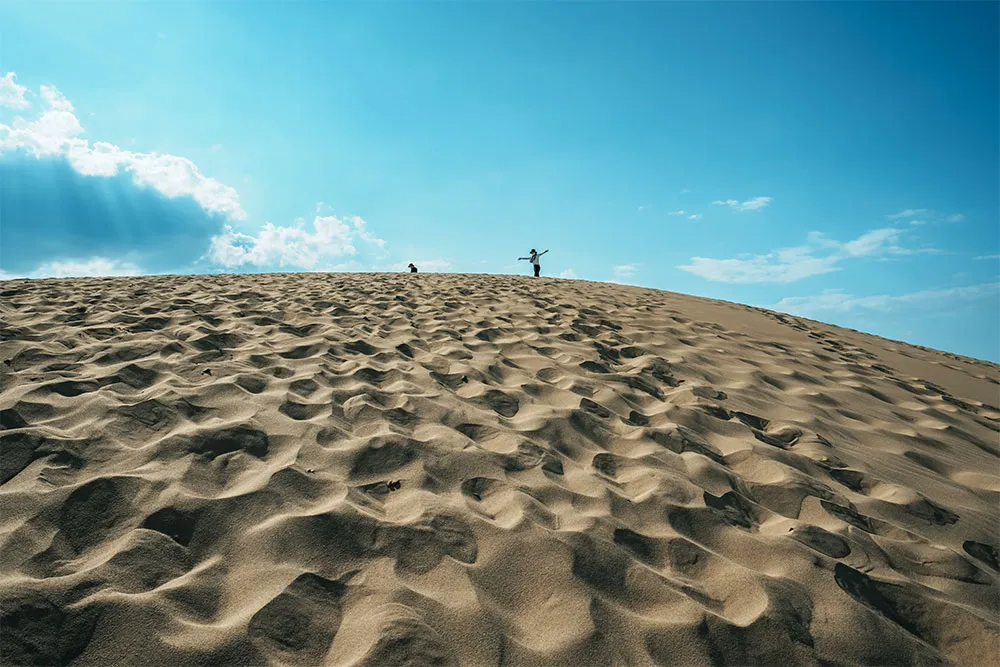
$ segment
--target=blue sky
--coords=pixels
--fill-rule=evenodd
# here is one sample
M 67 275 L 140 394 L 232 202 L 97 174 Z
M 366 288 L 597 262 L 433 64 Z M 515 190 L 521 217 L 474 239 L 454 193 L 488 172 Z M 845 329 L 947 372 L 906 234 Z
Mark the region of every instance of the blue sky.
M 257 2 L 27 3 L 0 4 L 0 202 L 0 269 L 8 276 L 293 270 L 401 270 L 411 260 L 426 271 L 527 273 L 526 250 L 549 248 L 542 274 L 621 282 L 763 306 L 993 361 L 1000 361 L 1000 123 L 997 3 L 476 2 Z

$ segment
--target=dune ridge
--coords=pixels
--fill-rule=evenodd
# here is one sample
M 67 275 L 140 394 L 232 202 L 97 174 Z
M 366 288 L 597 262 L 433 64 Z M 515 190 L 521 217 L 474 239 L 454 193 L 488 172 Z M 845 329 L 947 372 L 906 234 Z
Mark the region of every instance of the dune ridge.
M 0 665 L 347 665 L 990 664 L 1000 652 L 1000 366 L 755 308 L 623 285 L 484 275 L 268 274 L 0 282 Z

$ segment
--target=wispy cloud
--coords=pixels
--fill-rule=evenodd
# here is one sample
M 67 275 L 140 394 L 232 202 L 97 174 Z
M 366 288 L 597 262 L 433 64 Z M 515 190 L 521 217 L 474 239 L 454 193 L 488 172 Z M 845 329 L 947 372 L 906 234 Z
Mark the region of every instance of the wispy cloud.
M 951 223 L 958 223 L 965 220 L 965 216 L 960 213 L 956 213 L 949 215 L 944 215 L 938 212 L 923 208 L 917 209 L 906 209 L 885 217 L 890 220 L 894 221 L 908 218 L 911 225 L 923 225 L 929 222 L 936 223 L 944 222 Z
M 734 199 L 724 200 L 715 200 L 712 205 L 721 206 L 726 206 L 737 212 L 742 212 L 760 210 L 768 206 L 772 202 L 772 197 L 756 197 L 742 202 Z
M 838 290 L 828 290 L 818 295 L 803 297 L 786 297 L 773 306 L 774 310 L 805 316 L 826 312 L 837 312 L 866 311 L 889 312 L 917 309 L 937 309 L 959 303 L 965 303 L 986 300 L 996 301 L 1000 296 L 1000 283 L 990 283 L 961 287 L 925 290 L 899 295 L 858 296 Z
M 218 143 L 213 145 L 210 148 L 211 152 L 216 152 L 220 151 L 223 147 L 222 144 Z
M 301 218 L 292 226 L 277 226 L 270 222 L 266 223 L 253 235 L 235 231 L 230 225 L 226 225 L 223 233 L 212 237 L 207 259 L 228 269 L 245 265 L 288 267 L 315 269 L 323 263 L 329 263 L 334 258 L 357 254 L 356 241 L 361 241 L 383 248 L 386 242 L 367 231 L 367 223 L 359 217 L 317 216 L 313 218 L 311 230 Z
M 883 228 L 870 231 L 851 241 L 841 242 L 828 238 L 825 234 L 818 232 L 811 232 L 808 236 L 808 240 L 815 245 L 835 250 L 844 257 L 863 257 L 883 254 L 896 255 L 908 255 L 936 251 L 929 249 L 915 249 L 905 248 L 900 245 L 901 237 L 905 234 L 905 230 L 894 228 Z
M 624 264 L 613 267 L 613 272 L 616 279 L 621 279 L 630 277 L 639 269 L 638 265 L 632 264 Z
M 30 102 L 25 98 L 26 87 L 18 84 L 16 81 L 16 74 L 13 72 L 8 72 L 4 77 L 0 78 L 0 107 L 5 107 L 17 110 L 30 108 Z
M 702 214 L 690 214 L 687 219 L 693 220 L 697 220 L 703 218 Z
M 745 284 L 758 283 L 788 283 L 809 277 L 839 270 L 836 257 L 814 257 L 809 248 L 787 248 L 745 259 L 718 259 L 698 257 L 691 258 L 690 263 L 677 268 L 714 282 Z
M 80 136 L 85 132 L 71 102 L 54 86 L 41 85 L 39 92 L 42 104 L 41 112 L 31 121 L 17 115 L 10 125 L 0 123 L 0 153 L 20 151 L 35 157 L 64 157 L 77 172 L 86 176 L 114 176 L 121 170 L 131 173 L 135 185 L 152 187 L 167 197 L 190 196 L 207 212 L 222 214 L 235 219 L 246 219 L 246 214 L 240 205 L 237 191 L 213 178 L 204 176 L 195 164 L 186 158 L 167 154 L 133 152 L 107 142 L 91 143 Z M 3 80 L 15 85 L 13 74 L 9 74 Z
M 687 213 L 685 210 L 681 209 L 682 210 L 673 211 L 668 213 L 668 215 L 673 216 L 681 216 L 686 214 Z
M 644 211 L 646 207 L 643 205 L 641 205 L 637 207 L 637 212 L 642 212 Z
M 558 277 L 564 279 L 573 279 L 577 278 L 576 273 L 571 269 L 566 269 L 558 274 Z
M 919 216 L 926 214 L 929 210 L 921 208 L 922 209 L 906 209 L 897 213 L 886 216 L 891 220 L 897 220 L 903 218 L 909 218 Z
M 377 237 L 367 230 L 367 221 L 358 216 L 353 216 L 351 220 L 358 237 L 364 242 L 375 245 L 380 249 L 384 249 L 386 244 L 385 240 Z
M 920 252 L 933 252 L 928 249 L 910 249 L 900 245 L 904 230 L 893 228 L 871 230 L 851 241 L 843 242 L 832 239 L 820 232 L 813 232 L 808 235 L 806 245 L 778 249 L 766 254 L 724 259 L 693 257 L 690 262 L 677 268 L 715 282 L 748 284 L 755 283 L 790 283 L 809 277 L 828 273 L 840 270 L 839 264 L 845 260 L 856 258 L 914 254 Z
M 984 255 L 975 257 L 976 260 L 995 260 L 1000 259 L 1000 254 L 991 254 L 989 255 Z

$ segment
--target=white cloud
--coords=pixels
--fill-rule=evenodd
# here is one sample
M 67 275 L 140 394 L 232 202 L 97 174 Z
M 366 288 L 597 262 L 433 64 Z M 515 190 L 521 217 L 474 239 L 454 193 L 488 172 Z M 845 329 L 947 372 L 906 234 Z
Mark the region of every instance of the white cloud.
M 18 84 L 16 81 L 16 74 L 13 72 L 8 72 L 4 77 L 0 78 L 0 107 L 6 107 L 14 109 L 25 109 L 30 107 L 30 104 L 25 97 L 26 87 Z
M 40 85 L 40 95 L 44 104 L 52 110 L 72 113 L 74 110 L 73 106 L 65 96 L 53 86 Z
M 688 219 L 693 220 L 697 220 L 703 218 L 702 214 L 692 214 L 688 216 Z
M 7 150 L 24 149 L 37 156 L 56 155 L 63 151 L 77 137 L 84 131 L 77 118 L 72 112 L 54 108 L 47 108 L 33 121 L 26 121 L 21 116 L 15 117 L 10 126 L 0 123 L 0 153 Z
M 724 200 L 715 200 L 712 205 L 723 206 L 727 206 L 737 212 L 760 210 L 769 205 L 772 200 L 772 197 L 756 197 L 742 202 L 734 199 Z
M 228 268 L 245 265 L 291 267 L 306 269 L 315 269 L 332 258 L 357 254 L 356 239 L 384 248 L 385 242 L 367 231 L 367 223 L 359 217 L 341 219 L 334 215 L 326 216 L 316 215 L 312 222 L 312 229 L 307 228 L 304 220 L 299 219 L 294 226 L 277 226 L 267 221 L 254 235 L 236 231 L 228 224 L 222 233 L 212 238 L 207 256 L 211 261 Z
M 909 249 L 898 245 L 905 230 L 890 228 L 872 230 L 853 240 L 845 242 L 836 241 L 819 232 L 810 232 L 807 245 L 780 249 L 761 255 L 741 255 L 737 258 L 721 259 L 693 257 L 688 264 L 676 267 L 715 282 L 748 284 L 755 283 L 789 283 L 809 277 L 841 270 L 839 264 L 846 259 L 892 255 L 906 255 L 935 251 L 931 249 Z
M 638 265 L 630 264 L 624 264 L 613 267 L 613 270 L 615 278 L 619 279 L 631 277 L 634 273 L 638 271 Z
M 47 262 L 41 265 L 33 271 L 26 277 L 37 278 L 97 277 L 104 276 L 134 276 L 142 274 L 142 270 L 133 263 L 101 257 L 93 257 L 85 260 L 67 260 Z
M 947 217 L 946 222 L 952 223 L 956 223 L 964 221 L 965 217 L 962 213 L 958 213 Z
M 211 152 L 217 152 L 221 150 L 223 148 L 222 144 L 217 143 L 217 144 L 212 145 L 210 148 Z
M 922 225 L 926 224 L 926 220 L 918 219 L 913 219 L 915 220 L 911 220 L 909 224 L 916 226 Z
M 641 212 L 645 210 L 646 207 L 643 205 L 641 205 L 637 207 L 637 212 Z
M 906 209 L 895 214 L 887 215 L 888 219 L 893 220 L 897 220 L 901 218 L 908 218 L 923 215 L 929 211 L 926 209 Z
M 846 312 L 860 310 L 890 312 L 905 309 L 928 309 L 952 305 L 958 302 L 969 302 L 988 299 L 995 301 L 1000 297 L 1000 283 L 989 283 L 962 287 L 926 290 L 900 295 L 857 296 L 838 290 L 828 290 L 818 295 L 803 297 L 786 297 L 771 308 L 775 310 L 804 316 L 824 312 Z
M 1000 259 L 1000 254 L 993 254 L 989 255 L 978 256 L 974 259 L 979 260 L 995 260 Z
M 576 273 L 571 269 L 566 269 L 558 274 L 558 277 L 562 279 L 573 279 L 577 278 Z
M 0 123 L 0 153 L 21 150 L 36 157 L 61 155 L 66 158 L 75 170 L 84 175 L 99 176 L 114 176 L 121 170 L 131 173 L 134 184 L 152 187 L 168 197 L 190 196 L 208 212 L 222 214 L 235 219 L 243 219 L 247 217 L 240 205 L 237 191 L 213 178 L 204 176 L 193 162 L 185 158 L 167 154 L 133 152 L 106 142 L 96 142 L 92 144 L 79 136 L 85 132 L 70 102 L 56 87 L 43 85 L 39 88 L 44 107 L 38 117 L 30 121 L 18 116 L 8 125 Z
M 682 210 L 672 211 L 674 212 L 669 212 L 668 215 L 675 216 L 681 216 L 686 214 L 686 210 L 680 209 Z
M 684 188 L 680 190 L 680 194 L 685 194 L 690 192 L 690 189 L 688 188 Z

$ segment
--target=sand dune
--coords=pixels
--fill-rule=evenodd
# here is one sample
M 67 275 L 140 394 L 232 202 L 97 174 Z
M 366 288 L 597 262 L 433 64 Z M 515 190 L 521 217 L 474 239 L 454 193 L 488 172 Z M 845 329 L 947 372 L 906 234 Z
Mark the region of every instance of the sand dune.
M 405 665 L 990 664 L 1000 650 L 1000 409 L 1000 367 L 749 307 L 618 285 L 498 276 L 301 274 L 11 281 L 0 283 L 0 409 L 0 662 L 4 665 Z

